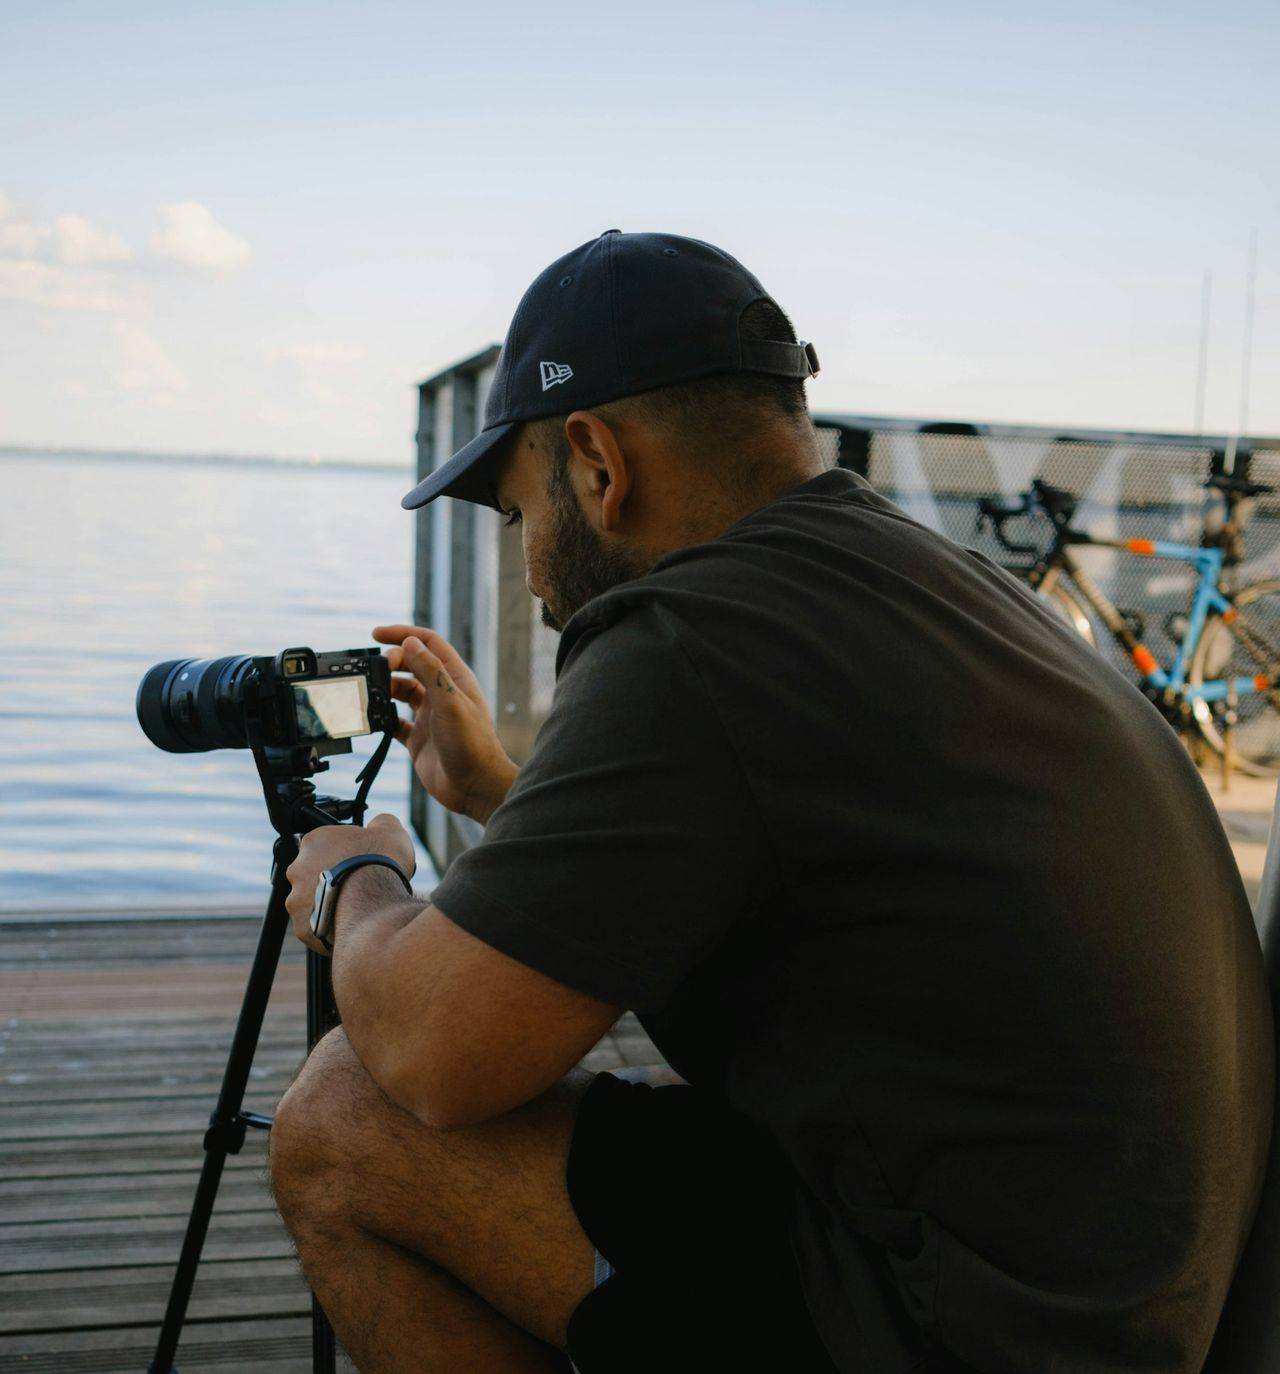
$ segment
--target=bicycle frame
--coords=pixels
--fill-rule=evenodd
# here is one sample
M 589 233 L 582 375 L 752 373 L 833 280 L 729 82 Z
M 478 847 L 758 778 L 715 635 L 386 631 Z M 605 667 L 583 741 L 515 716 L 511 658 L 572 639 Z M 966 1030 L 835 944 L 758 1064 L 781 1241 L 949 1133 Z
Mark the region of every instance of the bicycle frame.
M 1225 557 L 1221 548 L 1201 547 L 1141 539 L 1105 540 L 1072 531 L 1069 542 L 1064 536 L 1067 532 L 1059 525 L 1053 549 L 1036 566 L 1031 583 L 1040 594 L 1046 596 L 1060 573 L 1067 575 L 1110 631 L 1125 647 L 1146 684 L 1159 691 L 1176 694 L 1188 702 L 1212 702 L 1274 690 L 1266 675 L 1217 679 L 1190 686 L 1187 682 L 1187 669 L 1211 613 L 1220 613 L 1228 627 L 1238 614 L 1218 587 Z M 1070 551 L 1070 544 L 1089 544 L 1139 556 L 1191 563 L 1199 575 L 1188 612 L 1188 625 L 1171 666 L 1166 670 L 1132 631 L 1124 618 Z

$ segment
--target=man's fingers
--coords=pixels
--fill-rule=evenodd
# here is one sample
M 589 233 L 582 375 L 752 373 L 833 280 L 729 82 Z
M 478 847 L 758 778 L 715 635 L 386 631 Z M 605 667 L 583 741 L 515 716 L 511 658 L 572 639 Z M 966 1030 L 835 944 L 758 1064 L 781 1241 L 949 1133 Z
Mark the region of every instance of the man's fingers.
M 447 704 L 458 692 L 458 688 L 441 658 L 429 648 L 418 637 L 411 635 L 404 640 L 403 648 L 405 665 L 426 690 L 427 697 L 433 706 Z
M 416 711 L 423 701 L 425 690 L 421 683 L 414 677 L 399 675 L 393 677 L 391 681 L 391 696 L 408 704 Z
M 430 647 L 438 654 L 447 649 L 452 650 L 452 647 L 443 635 L 427 627 L 407 625 L 393 625 L 389 626 L 374 626 L 371 636 L 375 641 L 392 646 L 386 655 L 392 663 L 393 670 L 401 665 L 394 660 L 403 658 L 399 651 L 405 639 L 413 635 Z
M 414 637 L 439 659 L 457 686 L 476 699 L 480 699 L 480 686 L 472 671 L 450 642 L 444 636 L 429 628 L 409 625 L 374 626 L 372 634 L 375 641 L 401 646 L 400 653 L 393 647 L 386 655 L 392 672 L 407 667 L 404 659 L 403 644 L 407 638 Z

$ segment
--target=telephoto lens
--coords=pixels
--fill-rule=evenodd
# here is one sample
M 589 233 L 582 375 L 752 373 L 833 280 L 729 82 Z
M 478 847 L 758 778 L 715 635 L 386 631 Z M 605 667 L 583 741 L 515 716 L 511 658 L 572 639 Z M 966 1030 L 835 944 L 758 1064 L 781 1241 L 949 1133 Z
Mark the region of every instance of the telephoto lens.
M 244 687 L 255 669 L 252 657 L 242 655 L 205 660 L 187 659 L 162 662 L 147 671 L 139 685 L 136 700 L 137 718 L 142 729 L 152 744 L 168 752 L 180 753 L 248 747 L 244 710 Z

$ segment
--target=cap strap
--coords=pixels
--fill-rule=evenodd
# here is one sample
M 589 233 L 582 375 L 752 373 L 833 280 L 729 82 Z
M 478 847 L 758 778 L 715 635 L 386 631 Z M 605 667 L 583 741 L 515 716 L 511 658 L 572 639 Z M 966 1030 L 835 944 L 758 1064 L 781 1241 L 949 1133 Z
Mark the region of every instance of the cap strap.
M 796 343 L 754 339 L 741 339 L 740 344 L 742 366 L 746 369 L 782 376 L 802 379 L 818 373 L 819 365 L 816 350 L 812 344 L 804 341 Z

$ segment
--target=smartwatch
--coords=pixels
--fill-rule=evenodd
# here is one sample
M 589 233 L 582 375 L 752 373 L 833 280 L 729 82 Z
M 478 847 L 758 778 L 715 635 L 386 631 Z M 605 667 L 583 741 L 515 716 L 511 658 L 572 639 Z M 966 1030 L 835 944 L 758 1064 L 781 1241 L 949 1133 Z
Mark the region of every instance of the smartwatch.
M 309 923 L 312 932 L 328 950 L 332 951 L 333 947 L 331 935 L 338 896 L 342 883 L 348 875 L 360 867 L 372 864 L 391 868 L 403 882 L 407 893 L 412 897 L 412 887 L 408 877 L 398 863 L 387 855 L 368 853 L 345 858 L 322 872 L 318 880 Z

